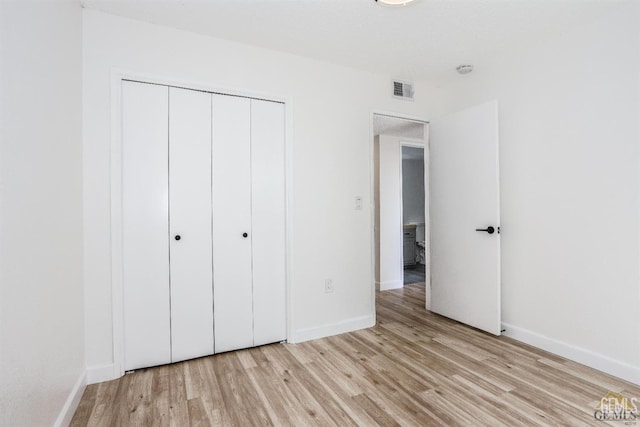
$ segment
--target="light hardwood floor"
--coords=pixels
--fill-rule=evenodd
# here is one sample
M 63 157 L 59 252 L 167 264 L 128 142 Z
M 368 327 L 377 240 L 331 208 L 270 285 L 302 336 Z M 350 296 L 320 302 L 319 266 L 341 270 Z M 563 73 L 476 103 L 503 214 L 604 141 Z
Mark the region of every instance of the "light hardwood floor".
M 488 426 L 545 425 L 604 425 L 594 419 L 594 407 L 608 391 L 620 392 L 627 397 L 640 397 L 640 387 L 505 337 L 495 337 L 426 311 L 424 305 L 424 284 L 414 284 L 402 289 L 377 293 L 377 324 L 374 328 L 298 344 L 276 344 L 137 371 L 116 380 L 88 386 L 72 421 L 71 426 L 151 426 L 264 425 L 373 426 L 484 425 Z M 624 421 L 610 424 L 622 426 Z

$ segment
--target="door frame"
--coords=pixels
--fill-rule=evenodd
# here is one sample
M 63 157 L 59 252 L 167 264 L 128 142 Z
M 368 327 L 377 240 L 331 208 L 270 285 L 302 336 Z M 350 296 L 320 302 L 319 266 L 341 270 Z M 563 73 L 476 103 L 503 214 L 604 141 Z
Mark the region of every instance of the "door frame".
M 112 369 L 107 369 L 95 378 L 96 382 L 118 378 L 124 375 L 124 320 L 123 297 L 122 184 L 122 125 L 121 121 L 122 107 L 122 80 L 130 80 L 153 84 L 170 86 L 213 93 L 257 99 L 282 103 L 285 105 L 285 142 L 284 146 L 285 184 L 285 278 L 287 341 L 292 340 L 294 328 L 293 302 L 294 298 L 293 279 L 293 152 L 293 100 L 289 97 L 234 88 L 219 87 L 207 82 L 198 82 L 119 69 L 112 69 L 111 75 L 110 118 L 111 122 L 110 149 L 110 192 L 111 270 L 112 340 Z
M 376 316 L 376 289 L 375 278 L 377 265 L 376 258 L 376 249 L 375 226 L 376 222 L 375 177 L 375 164 L 374 147 L 375 143 L 374 122 L 375 116 L 386 116 L 420 123 L 425 125 L 423 139 L 424 144 L 425 174 L 425 190 L 429 197 L 425 197 L 425 261 L 427 268 L 430 266 L 430 222 L 429 217 L 430 195 L 429 174 L 430 166 L 429 143 L 429 120 L 423 117 L 402 113 L 385 110 L 371 110 L 370 115 L 369 146 L 370 182 L 370 212 L 371 230 L 370 235 L 371 257 L 371 281 L 370 285 L 371 289 L 371 311 L 375 320 Z M 430 310 L 430 276 L 425 276 L 425 309 Z M 400 150 L 403 143 L 400 141 Z M 402 173 L 401 164 L 400 166 L 400 173 Z

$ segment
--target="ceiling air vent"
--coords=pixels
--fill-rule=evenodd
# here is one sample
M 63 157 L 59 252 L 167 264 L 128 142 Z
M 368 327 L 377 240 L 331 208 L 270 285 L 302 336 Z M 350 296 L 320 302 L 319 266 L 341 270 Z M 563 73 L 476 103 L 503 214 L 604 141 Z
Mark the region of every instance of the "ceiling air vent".
M 393 97 L 408 100 L 414 100 L 414 92 L 413 83 L 403 82 L 404 81 L 393 80 Z

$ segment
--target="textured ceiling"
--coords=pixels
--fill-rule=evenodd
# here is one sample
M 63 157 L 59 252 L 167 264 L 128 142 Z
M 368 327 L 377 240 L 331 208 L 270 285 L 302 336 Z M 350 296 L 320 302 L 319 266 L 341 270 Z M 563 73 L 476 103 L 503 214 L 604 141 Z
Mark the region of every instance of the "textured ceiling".
M 520 49 L 542 37 L 555 35 L 577 25 L 585 24 L 619 4 L 619 0 L 419 0 L 407 6 L 393 7 L 380 5 L 373 0 L 83 0 L 84 7 L 194 32 L 287 52 L 360 69 L 383 73 L 393 78 L 436 81 L 458 77 L 454 68 L 461 63 L 478 63 L 516 49 Z
M 423 139 L 424 135 L 424 123 L 413 121 L 400 118 L 382 115 L 378 114 L 374 114 L 373 119 L 373 127 L 374 135 L 386 135 L 405 138 Z

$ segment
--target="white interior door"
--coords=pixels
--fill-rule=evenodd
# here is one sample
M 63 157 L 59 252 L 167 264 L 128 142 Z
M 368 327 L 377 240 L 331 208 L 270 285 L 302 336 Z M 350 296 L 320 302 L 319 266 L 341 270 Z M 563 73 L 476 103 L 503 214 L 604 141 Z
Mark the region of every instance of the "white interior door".
M 251 203 L 251 100 L 246 98 L 222 95 L 213 95 L 213 137 L 212 141 L 213 175 L 213 249 L 215 348 L 216 353 L 253 346 L 252 254 Z
M 124 353 L 124 369 L 129 370 L 163 364 L 171 362 L 170 330 L 169 258 L 168 189 L 168 88 L 164 86 L 122 81 L 122 197 L 123 271 Z
M 171 87 L 169 91 L 169 187 L 171 326 L 172 363 L 214 353 L 213 320 L 212 261 L 211 142 L 211 94 L 203 92 Z
M 285 118 L 284 104 L 253 99 L 251 103 L 251 150 L 252 218 L 253 288 L 254 346 L 285 340 L 286 336 L 285 233 L 285 168 L 284 162 Z
M 498 107 L 495 101 L 464 110 L 432 123 L 430 127 L 431 282 L 431 310 L 437 313 L 496 335 L 501 331 L 500 241 L 499 228 L 500 223 L 498 159 Z M 477 230 L 493 227 L 494 233 Z

